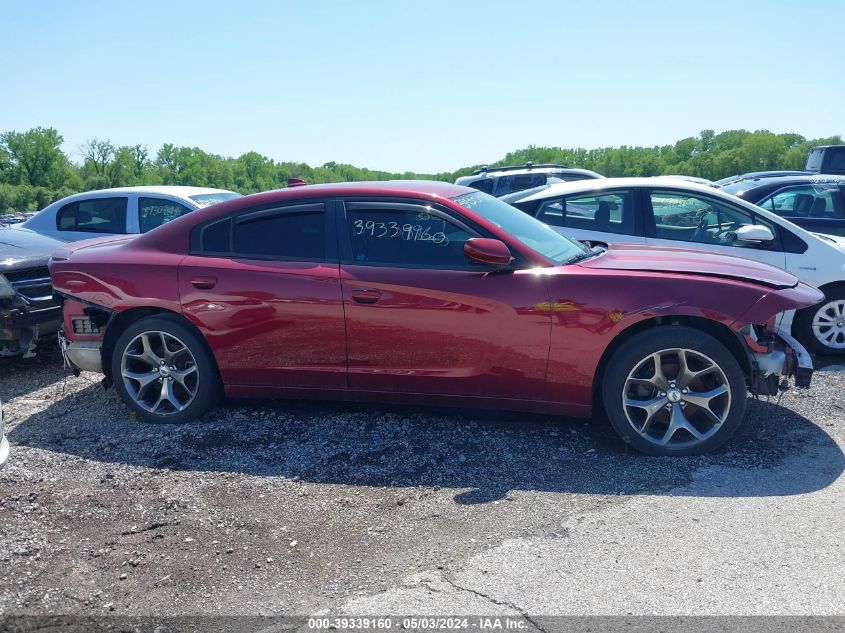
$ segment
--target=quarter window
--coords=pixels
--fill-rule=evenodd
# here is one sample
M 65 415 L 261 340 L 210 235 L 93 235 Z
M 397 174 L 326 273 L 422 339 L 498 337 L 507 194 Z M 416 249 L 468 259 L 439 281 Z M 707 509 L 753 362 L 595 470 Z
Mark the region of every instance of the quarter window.
M 745 225 L 761 225 L 769 228 L 774 236 L 778 236 L 777 227 L 768 221 L 743 209 L 726 204 L 714 199 L 675 192 L 653 191 L 650 195 L 655 227 L 655 236 L 660 239 L 729 246 L 733 244 L 733 232 Z
M 126 220 L 127 198 L 123 197 L 116 198 L 98 198 L 73 202 L 62 207 L 58 212 L 56 218 L 57 230 L 62 231 L 74 231 L 100 233 L 121 234 L 126 233 Z
M 441 216 L 429 213 L 421 206 L 419 211 L 401 210 L 347 210 L 346 216 L 351 245 L 353 263 L 404 266 L 418 266 L 448 268 L 463 268 L 471 265 L 463 253 L 464 242 L 474 236 Z
M 138 202 L 140 232 L 145 233 L 174 219 L 194 210 L 177 202 L 160 198 L 139 197 Z
M 552 226 L 606 233 L 635 235 L 633 202 L 631 192 L 620 192 L 608 194 L 583 196 L 544 202 L 537 211 L 537 218 L 543 222 Z
M 845 217 L 843 209 L 836 204 L 836 190 L 830 187 L 812 186 L 803 186 L 782 190 L 770 196 L 758 203 L 757 205 L 784 217 L 839 218 Z

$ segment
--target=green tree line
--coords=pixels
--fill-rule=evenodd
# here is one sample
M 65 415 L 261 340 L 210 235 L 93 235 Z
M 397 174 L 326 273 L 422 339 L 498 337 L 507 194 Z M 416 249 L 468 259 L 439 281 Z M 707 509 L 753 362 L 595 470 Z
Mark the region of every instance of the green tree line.
M 316 167 L 296 162 L 279 162 L 253 151 L 234 158 L 209 153 L 199 148 L 165 144 L 153 155 L 145 145 L 115 146 L 108 140 L 93 138 L 80 147 L 81 162 L 73 162 L 62 149 L 63 137 L 56 129 L 37 127 L 24 132 L 11 131 L 0 134 L 0 212 L 40 209 L 53 201 L 79 191 L 133 185 L 194 185 L 234 190 L 245 194 L 284 187 L 288 178 L 301 178 L 311 183 L 418 178 L 452 181 L 482 165 L 437 174 L 399 173 L 373 170 L 335 162 Z M 511 152 L 491 165 L 533 163 L 559 163 L 593 170 L 607 176 L 649 176 L 665 174 L 686 174 L 715 180 L 733 174 L 771 169 L 803 169 L 808 148 L 815 145 L 843 143 L 840 136 L 811 140 L 794 133 L 777 134 L 765 131 L 730 130 L 717 134 L 712 130 L 703 130 L 699 135 L 679 140 L 672 145 L 645 147 L 622 146 L 592 149 L 531 146 Z

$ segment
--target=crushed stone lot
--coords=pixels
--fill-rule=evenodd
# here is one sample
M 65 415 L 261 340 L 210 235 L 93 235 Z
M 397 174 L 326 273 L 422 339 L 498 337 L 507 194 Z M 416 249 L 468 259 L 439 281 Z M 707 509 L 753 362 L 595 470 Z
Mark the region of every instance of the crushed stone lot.
M 227 402 L 201 421 L 181 426 L 143 424 L 132 418 L 112 390 L 103 391 L 94 374 L 68 375 L 51 345 L 44 345 L 36 359 L 0 359 L 0 389 L 12 451 L 8 467 L 0 473 L 0 614 L 151 615 L 326 613 L 759 614 L 845 614 L 845 515 L 843 505 L 845 373 L 840 366 L 816 373 L 812 390 L 787 392 L 780 402 L 750 401 L 745 425 L 727 447 L 709 456 L 659 459 L 627 452 L 603 420 L 585 421 L 521 414 L 279 401 Z

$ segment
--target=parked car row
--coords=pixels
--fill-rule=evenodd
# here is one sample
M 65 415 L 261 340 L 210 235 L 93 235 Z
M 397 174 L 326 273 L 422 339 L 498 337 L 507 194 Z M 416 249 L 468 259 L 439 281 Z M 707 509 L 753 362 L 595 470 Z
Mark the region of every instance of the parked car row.
M 100 372 L 133 412 L 150 422 L 181 422 L 203 415 L 222 396 L 274 396 L 482 406 L 587 416 L 602 407 L 620 437 L 642 452 L 664 455 L 694 454 L 722 445 L 741 423 L 747 394 L 776 395 L 792 378 L 798 386 L 809 386 L 813 365 L 809 353 L 845 350 L 845 239 L 810 233 L 780 216 L 806 207 L 806 193 L 785 176 L 741 179 L 730 186 L 765 180 L 767 191 L 751 203 L 751 185 L 734 194 L 684 177 L 606 179 L 597 174 L 556 165 L 531 165 L 481 170 L 461 180 L 471 185 L 405 181 L 301 186 L 244 197 L 232 192 L 186 188 L 106 190 L 60 200 L 20 226 L 1 230 L 0 241 L 30 240 L 38 256 L 6 258 L 30 277 L 10 270 L 0 275 L 0 299 L 8 302 L 0 316 L 0 353 L 31 353 L 38 335 L 58 330 L 65 360 L 74 369 Z

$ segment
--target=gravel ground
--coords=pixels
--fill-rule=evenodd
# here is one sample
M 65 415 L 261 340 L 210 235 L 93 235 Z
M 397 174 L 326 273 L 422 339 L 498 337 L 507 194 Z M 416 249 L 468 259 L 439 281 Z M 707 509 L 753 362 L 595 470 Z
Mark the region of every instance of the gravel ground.
M 0 360 L 0 388 L 12 450 L 9 466 L 0 473 L 0 614 L 157 615 L 404 612 L 637 614 L 845 613 L 842 454 L 845 374 L 839 366 L 817 373 L 812 391 L 789 391 L 780 402 L 751 401 L 744 428 L 724 450 L 697 458 L 654 458 L 628 453 L 602 420 L 589 422 L 532 415 L 279 402 L 229 402 L 202 421 L 182 426 L 150 426 L 132 419 L 113 391 L 103 391 L 93 374 L 71 377 L 62 370 L 58 354 L 48 345 L 36 359 Z

